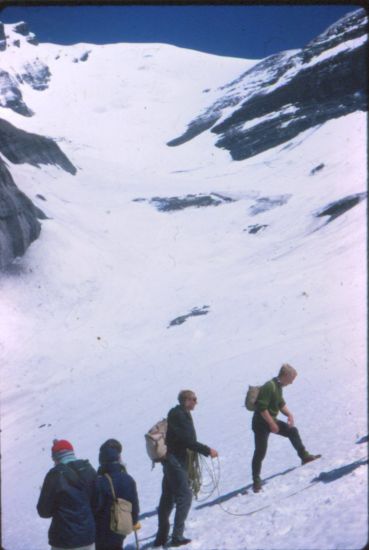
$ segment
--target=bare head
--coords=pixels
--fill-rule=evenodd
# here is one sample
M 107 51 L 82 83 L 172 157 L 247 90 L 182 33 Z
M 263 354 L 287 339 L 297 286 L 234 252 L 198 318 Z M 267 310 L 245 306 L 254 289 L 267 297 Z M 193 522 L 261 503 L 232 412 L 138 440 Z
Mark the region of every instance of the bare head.
M 286 386 L 293 383 L 297 375 L 297 371 L 292 366 L 287 363 L 286 363 L 281 366 L 278 376 L 278 378 L 282 386 Z
M 186 410 L 190 411 L 194 409 L 194 408 L 197 403 L 197 398 L 195 393 L 191 390 L 181 390 L 179 394 L 178 395 L 178 400 L 181 406 L 183 406 Z

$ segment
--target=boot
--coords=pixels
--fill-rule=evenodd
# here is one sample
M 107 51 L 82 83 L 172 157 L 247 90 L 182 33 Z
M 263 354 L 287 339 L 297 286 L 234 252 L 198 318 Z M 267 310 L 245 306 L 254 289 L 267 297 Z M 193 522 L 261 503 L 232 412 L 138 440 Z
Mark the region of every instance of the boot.
M 191 542 L 191 539 L 185 538 L 184 537 L 180 539 L 172 539 L 170 546 L 173 547 L 177 547 L 188 544 Z
M 168 541 L 168 538 L 161 537 L 157 535 L 154 541 L 153 546 L 154 548 L 158 548 L 166 546 Z
M 304 465 L 317 459 L 321 457 L 321 455 L 320 454 L 314 455 L 307 453 L 301 460 L 302 465 Z
M 255 478 L 253 482 L 253 492 L 256 493 L 260 492 L 262 488 L 262 483 L 260 478 Z
M 152 548 L 157 548 L 166 547 L 167 541 L 155 540 L 152 546 L 154 547 Z

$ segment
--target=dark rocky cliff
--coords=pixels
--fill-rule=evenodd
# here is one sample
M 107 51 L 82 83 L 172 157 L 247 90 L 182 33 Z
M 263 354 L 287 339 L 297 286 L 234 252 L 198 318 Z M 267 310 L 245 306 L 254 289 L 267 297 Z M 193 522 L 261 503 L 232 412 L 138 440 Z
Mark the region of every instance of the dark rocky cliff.
M 3 269 L 16 258 L 24 254 L 30 244 L 39 236 L 41 229 L 39 219 L 47 217 L 32 202 L 28 197 L 17 188 L 5 163 L 0 156 L 0 269 Z M 0 119 L 0 152 L 10 161 L 15 164 L 26 163 L 36 166 L 43 164 L 54 164 L 74 175 L 76 173 L 76 169 L 54 141 L 49 138 L 25 132 L 5 121 Z
M 365 11 L 360 9 L 340 20 L 301 50 L 277 54 L 269 57 L 257 64 L 233 82 L 223 87 L 225 94 L 219 100 L 196 119 L 190 123 L 183 135 L 168 142 L 169 147 L 180 145 L 209 129 L 219 137 L 216 146 L 229 150 L 233 159 L 240 160 L 245 159 L 288 141 L 303 131 L 321 124 L 331 119 L 346 115 L 358 110 L 367 110 L 368 98 L 368 50 L 367 41 L 368 25 Z M 231 107 L 231 113 L 222 118 L 225 108 L 228 112 Z
M 56 165 L 74 176 L 76 169 L 59 147 L 52 139 L 19 129 L 7 121 L 0 118 L 0 153 L 4 157 L 0 157 L 0 269 L 3 269 L 16 258 L 24 254 L 30 244 L 40 235 L 41 227 L 39 220 L 46 218 L 42 211 L 36 207 L 28 197 L 16 187 L 5 159 L 14 164 L 20 164 L 27 163 L 34 166 L 49 165 Z M 9 49 L 12 54 L 26 44 L 30 56 L 15 68 L 9 65 L 7 69 L 1 67 L 1 57 L 0 62 L 0 108 L 11 109 L 22 116 L 32 116 L 33 112 L 25 103 L 22 95 L 21 86 L 25 84 L 42 93 L 48 86 L 51 75 L 49 68 L 36 54 L 38 42 L 34 34 L 30 32 L 25 22 L 5 26 L 0 22 L 0 50 L 1 56 L 6 56 Z
M 28 197 L 17 188 L 4 161 L 0 157 L 0 269 L 3 269 L 17 257 L 22 256 L 25 252 L 30 244 L 40 235 L 41 227 L 38 217 L 42 217 L 42 213 L 33 204 Z
M 52 139 L 32 133 L 26 132 L 17 128 L 5 120 L 0 119 L 0 152 L 9 160 L 14 164 L 27 163 L 36 166 L 43 164 L 48 164 L 57 165 L 66 171 L 74 175 L 76 173 L 76 169 L 66 156 Z

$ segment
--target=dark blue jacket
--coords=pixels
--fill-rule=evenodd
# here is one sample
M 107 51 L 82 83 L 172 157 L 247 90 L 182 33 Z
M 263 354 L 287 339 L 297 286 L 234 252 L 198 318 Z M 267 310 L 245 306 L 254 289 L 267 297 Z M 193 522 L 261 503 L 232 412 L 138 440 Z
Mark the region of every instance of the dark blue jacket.
M 49 530 L 49 544 L 56 547 L 73 548 L 90 545 L 95 541 L 95 524 L 91 504 L 93 497 L 94 485 L 97 473 L 87 460 L 77 460 L 66 464 L 58 464 L 48 472 L 45 478 L 37 506 L 38 513 L 43 518 L 52 518 Z
M 110 528 L 110 511 L 113 501 L 113 497 L 109 481 L 104 475 L 99 475 L 96 480 L 96 490 L 97 502 L 96 506 L 97 510 L 95 515 L 96 525 L 96 550 L 108 550 L 111 548 L 121 548 L 123 544 L 124 536 L 114 533 Z M 116 497 L 125 499 L 132 503 L 132 518 L 133 524 L 137 524 L 139 512 L 139 504 L 136 485 L 135 481 L 130 475 L 126 473 L 119 462 L 105 463 L 102 470 L 109 474 L 112 480 Z
M 169 411 L 167 418 L 168 424 L 166 436 L 167 453 L 175 455 L 183 463 L 186 459 L 186 453 L 187 449 L 197 452 L 206 456 L 209 456 L 211 448 L 197 441 L 196 434 L 191 413 L 186 410 L 182 405 L 177 405 Z

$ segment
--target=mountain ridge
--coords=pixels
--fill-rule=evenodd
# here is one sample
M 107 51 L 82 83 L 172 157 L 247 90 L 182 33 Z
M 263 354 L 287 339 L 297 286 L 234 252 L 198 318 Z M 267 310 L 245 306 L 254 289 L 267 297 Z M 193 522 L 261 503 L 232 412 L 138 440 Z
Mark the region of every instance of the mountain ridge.
M 368 56 L 367 37 L 367 18 L 364 9 L 344 17 L 301 50 L 275 54 L 258 63 L 231 85 L 238 85 L 243 90 L 237 94 L 233 87 L 227 95 L 219 100 L 198 118 L 191 122 L 183 135 L 168 142 L 168 146 L 179 146 L 209 129 L 219 137 L 215 145 L 228 150 L 234 160 L 243 160 L 291 140 L 302 132 L 327 121 L 359 110 L 367 111 L 367 60 Z M 231 112 L 222 117 L 222 110 L 234 107 Z M 329 54 L 331 48 L 338 48 L 339 52 Z M 354 40 L 358 41 L 351 48 L 348 44 Z M 264 82 L 260 78 L 259 73 L 265 73 Z M 338 46 L 345 46 L 347 42 L 347 47 L 342 50 Z

